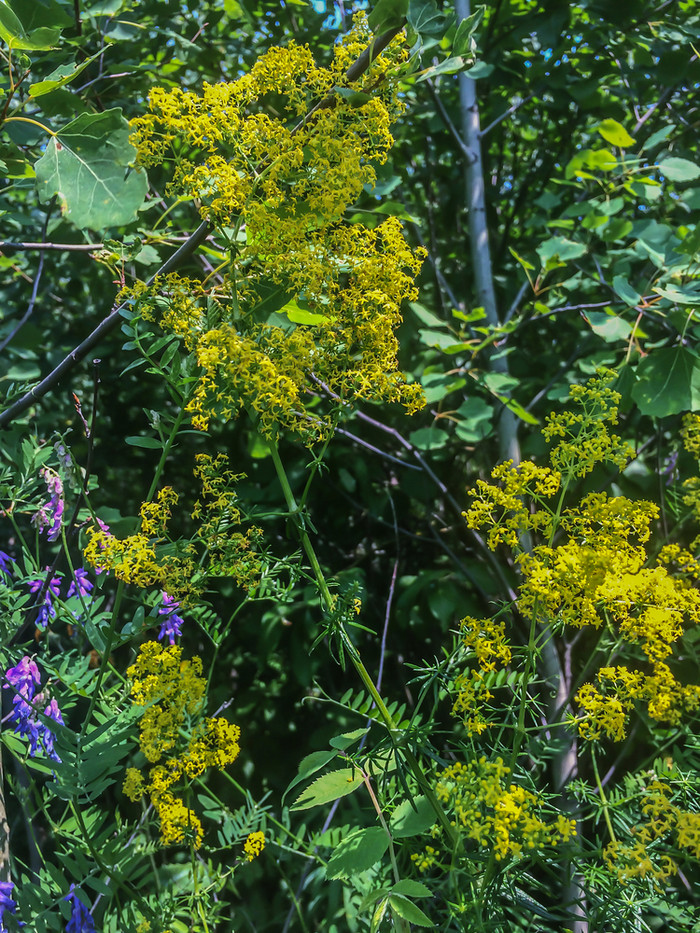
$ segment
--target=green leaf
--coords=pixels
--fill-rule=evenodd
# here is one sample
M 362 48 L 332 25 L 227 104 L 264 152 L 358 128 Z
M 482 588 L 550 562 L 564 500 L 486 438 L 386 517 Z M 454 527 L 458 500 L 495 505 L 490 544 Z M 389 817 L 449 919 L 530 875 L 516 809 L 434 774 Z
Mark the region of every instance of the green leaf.
M 483 18 L 485 8 L 481 6 L 468 16 L 459 22 L 452 44 L 453 54 L 459 56 L 465 55 L 469 54 L 472 50 L 473 43 L 472 39 Z
M 72 25 L 73 20 L 56 0 L 13 0 L 10 5 L 4 0 L 0 0 L 0 35 L 12 48 L 20 50 L 46 50 L 54 48 L 58 45 L 62 28 Z
M 613 288 L 618 296 L 628 305 L 633 307 L 641 303 L 642 297 L 630 284 L 627 279 L 620 275 L 616 275 L 613 279 Z
M 343 751 L 350 747 L 366 734 L 368 730 L 365 728 L 361 728 L 334 737 L 329 740 L 329 743 L 332 747 Z
M 316 751 L 306 756 L 300 763 L 298 767 L 298 773 L 285 790 L 282 799 L 283 802 L 289 792 L 298 784 L 322 768 L 336 757 L 336 752 L 322 751 Z
M 409 0 L 378 0 L 369 16 L 368 21 L 371 28 L 375 34 L 380 33 L 385 30 L 401 24 L 407 13 L 409 4 Z
M 131 436 L 127 436 L 125 440 L 128 445 L 136 447 L 152 449 L 160 449 L 163 447 L 163 443 L 159 440 L 151 437 Z
M 658 417 L 663 417 L 689 410 L 696 411 L 700 409 L 700 357 L 687 347 L 660 348 L 642 360 L 636 368 L 637 381 L 632 390 L 632 397 L 638 406 L 642 414 Z
M 363 784 L 362 773 L 357 769 L 346 768 L 337 770 L 324 775 L 315 781 L 298 797 L 293 806 L 292 810 L 302 810 L 325 804 L 350 794 Z
M 326 874 L 329 879 L 355 875 L 370 868 L 382 858 L 389 845 L 389 835 L 380 827 L 372 827 L 359 831 L 341 842 L 337 847 L 326 868 Z
M 422 834 L 431 828 L 435 823 L 437 818 L 434 810 L 426 796 L 419 796 L 411 800 L 405 800 L 397 807 L 390 819 L 390 830 L 393 838 L 404 838 Z
M 481 61 L 483 62 L 478 62 L 473 65 L 464 72 L 466 76 L 475 81 L 489 77 L 494 70 L 494 65 Z
M 419 429 L 410 433 L 409 438 L 410 442 L 421 451 L 437 450 L 447 445 L 449 437 L 446 432 L 435 426 L 429 426 L 431 427 Z
M 70 65 L 59 66 L 44 80 L 30 85 L 29 90 L 29 96 L 35 98 L 44 95 L 68 84 L 76 77 L 92 62 L 105 53 L 102 48 L 99 52 L 81 62 Z
M 427 897 L 432 896 L 432 891 L 423 883 L 408 879 L 402 879 L 391 888 L 391 893 L 404 895 L 410 897 Z
M 602 121 L 596 128 L 598 132 L 608 143 L 624 148 L 634 145 L 635 141 L 618 121 L 609 118 Z
M 556 258 L 563 262 L 566 262 L 580 257 L 587 251 L 585 245 L 560 236 L 555 236 L 541 244 L 537 249 L 543 267 Z
M 678 304 L 700 305 L 700 288 L 691 286 L 682 286 L 670 284 L 664 287 L 654 287 L 653 291 L 665 298 Z
M 479 396 L 464 401 L 459 407 L 456 413 L 459 417 L 455 429 L 457 435 L 461 440 L 471 444 L 479 442 L 490 433 L 494 418 L 492 406 Z
M 627 321 L 617 315 L 613 314 L 608 315 L 604 312 L 588 312 L 585 317 L 589 322 L 592 330 L 607 343 L 611 343 L 627 339 L 632 331 L 632 325 Z
M 422 927 L 434 927 L 435 925 L 430 919 L 419 907 L 402 895 L 397 895 L 393 894 L 388 897 L 390 907 L 394 913 L 413 924 Z
M 664 176 L 674 182 L 683 182 L 695 180 L 700 176 L 700 168 L 694 163 L 682 158 L 671 157 L 659 163 L 658 168 Z
M 310 311 L 299 306 L 296 300 L 292 299 L 280 309 L 280 313 L 284 313 L 292 323 L 312 326 L 328 322 L 330 320 L 328 316 Z
M 147 180 L 144 171 L 127 170 L 136 153 L 129 141 L 130 128 L 119 107 L 99 114 L 83 114 L 68 124 L 49 141 L 45 153 L 36 163 L 37 186 L 41 201 L 46 202 L 57 194 L 63 214 L 77 227 L 99 229 L 127 224 L 134 220 L 143 202 L 147 189 Z
M 446 30 L 447 21 L 438 8 L 435 0 L 410 0 L 408 5 L 407 16 L 408 23 L 419 36 L 442 36 Z

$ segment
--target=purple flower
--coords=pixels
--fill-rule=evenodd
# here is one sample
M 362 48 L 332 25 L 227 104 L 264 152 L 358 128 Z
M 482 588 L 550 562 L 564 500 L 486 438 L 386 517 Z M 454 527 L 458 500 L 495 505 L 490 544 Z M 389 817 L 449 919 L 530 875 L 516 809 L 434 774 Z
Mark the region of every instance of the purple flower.
M 12 572 L 11 567 L 13 563 L 14 565 L 14 560 L 4 551 L 0 551 L 0 572 L 10 577 Z
M 62 761 L 54 750 L 55 734 L 47 727 L 43 726 L 43 733 L 40 737 L 47 756 L 56 761 Z M 43 712 L 45 716 L 64 726 L 64 721 L 55 699 L 52 699 Z
M 6 929 L 4 922 L 4 915 L 6 911 L 14 914 L 17 904 L 11 897 L 13 890 L 15 884 L 11 881 L 0 881 L 0 931 L 5 931 Z
M 48 527 L 47 540 L 54 542 L 59 536 L 65 506 L 63 484 L 59 474 L 48 468 L 43 468 L 40 472 L 46 483 L 50 497 L 49 502 L 41 507 L 34 516 L 33 521 L 40 531 Z
M 167 637 L 170 645 L 174 645 L 175 637 L 179 637 L 183 634 L 181 628 L 184 623 L 184 619 L 175 612 L 180 607 L 180 603 L 164 591 L 162 593 L 163 604 L 158 610 L 158 615 L 164 616 L 157 638 L 161 640 Z
M 70 889 L 65 898 L 71 905 L 71 916 L 66 928 L 66 933 L 95 933 L 95 927 L 93 919 L 85 905 L 79 899 L 75 893 L 75 887 L 72 883 Z
M 36 691 L 36 687 L 40 684 L 40 676 L 38 668 L 36 664 L 29 656 L 25 656 L 16 666 L 7 670 L 5 676 L 6 682 L 3 686 L 6 690 L 10 684 L 15 688 L 20 695 L 26 699 L 31 699 L 34 695 Z
M 40 675 L 36 663 L 26 655 L 17 665 L 6 672 L 4 687 L 13 686 L 17 692 L 13 698 L 13 711 L 10 715 L 10 720 L 15 722 L 15 733 L 29 740 L 29 755 L 34 757 L 39 747 L 43 747 L 48 757 L 57 761 L 61 760 L 54 749 L 56 735 L 38 719 L 35 707 L 30 702 L 36 698 L 37 702 L 42 698 L 36 696 L 36 689 L 40 683 Z M 44 715 L 63 726 L 64 722 L 55 699 L 52 699 L 44 709 Z
M 44 602 L 39 608 L 39 613 L 36 622 L 37 627 L 44 629 L 49 621 L 56 617 L 56 611 L 53 605 L 53 598 L 59 596 L 61 579 L 58 575 L 51 579 L 44 593 Z M 41 592 L 45 585 L 45 578 L 40 577 L 28 581 L 28 586 L 31 592 L 35 594 Z M 45 570 L 49 570 L 48 566 Z
M 93 589 L 93 585 L 88 578 L 88 573 L 85 569 L 79 568 L 74 571 L 74 579 L 71 583 L 67 592 L 67 599 L 74 595 L 85 596 Z

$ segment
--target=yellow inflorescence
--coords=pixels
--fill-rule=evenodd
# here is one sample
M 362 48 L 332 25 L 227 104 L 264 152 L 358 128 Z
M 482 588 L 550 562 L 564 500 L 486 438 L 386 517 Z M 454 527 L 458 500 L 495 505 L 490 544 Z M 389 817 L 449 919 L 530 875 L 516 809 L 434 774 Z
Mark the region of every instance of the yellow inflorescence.
M 258 857 L 265 847 L 265 837 L 263 832 L 257 831 L 249 834 L 244 844 L 244 851 L 247 861 L 253 861 L 254 858 Z
M 452 714 L 461 717 L 468 735 L 479 735 L 489 727 L 483 711 L 492 698 L 492 694 L 486 685 L 484 675 L 508 666 L 511 660 L 511 650 L 505 635 L 505 623 L 494 619 L 478 620 L 468 616 L 459 623 L 462 643 L 476 661 L 478 668 L 464 672 L 458 675 L 454 682 L 454 688 L 457 694 L 452 709 Z
M 140 749 L 151 766 L 147 779 L 137 768 L 128 768 L 123 787 L 124 794 L 135 801 L 148 794 L 160 820 L 162 841 L 165 845 L 188 843 L 198 849 L 202 842 L 203 832 L 200 820 L 172 790 L 181 780 L 199 777 L 206 768 L 223 769 L 237 758 L 239 751 L 240 728 L 222 718 L 207 718 L 202 715 L 207 681 L 202 675 L 202 663 L 198 657 L 182 661 L 180 646 L 165 647 L 157 642 L 150 641 L 142 646 L 135 663 L 127 670 L 132 682 L 131 695 L 134 703 L 145 708 L 140 723 Z
M 541 798 L 521 786 L 506 781 L 511 771 L 500 758 L 490 761 L 483 757 L 467 764 L 457 763 L 438 773 L 435 791 L 438 798 L 453 815 L 453 823 L 461 833 L 482 847 L 489 847 L 498 861 L 508 858 L 516 858 L 527 852 L 556 846 L 576 835 L 575 822 L 559 815 L 550 823 L 541 816 L 546 804 Z M 413 858 L 423 871 L 435 862 L 435 848 L 427 856 L 420 854 Z
M 117 579 L 140 587 L 157 586 L 179 601 L 186 603 L 200 591 L 194 581 L 196 565 L 191 559 L 169 555 L 158 556 L 157 547 L 166 532 L 167 524 L 171 516 L 171 508 L 178 500 L 177 494 L 168 486 L 159 491 L 156 501 L 143 503 L 141 507 L 141 526 L 138 533 L 120 539 L 101 527 L 90 526 L 87 531 L 88 542 L 84 549 L 85 559 L 99 571 L 112 571 Z
M 408 55 L 404 37 L 397 37 L 359 80 L 349 84 L 343 73 L 349 61 L 372 37 L 364 16 L 359 16 L 351 34 L 334 49 L 335 62 L 327 68 L 317 67 L 307 47 L 271 48 L 247 74 L 231 84 L 205 85 L 203 94 L 156 88 L 150 93 L 150 113 L 134 121 L 134 142 L 144 164 L 157 164 L 169 158 L 174 144 L 179 152 L 170 189 L 176 196 L 196 199 L 202 213 L 230 239 L 232 227 L 236 232 L 224 281 L 207 290 L 199 283 L 173 274 L 130 290 L 143 315 L 181 338 L 198 363 L 199 378 L 187 408 L 194 426 L 205 431 L 213 419 L 230 420 L 246 409 L 262 435 L 273 438 L 281 426 L 291 429 L 310 445 L 328 434 L 332 422 L 304 406 L 308 392 L 328 391 L 339 399 L 399 402 L 412 412 L 425 404 L 420 386 L 407 384 L 397 369 L 395 330 L 401 320 L 401 303 L 416 296 L 413 282 L 426 253 L 409 249 L 399 221 L 391 217 L 371 228 L 344 220 L 349 206 L 376 181 L 374 164 L 384 162 L 393 141 L 389 127 L 403 109 L 392 74 Z M 272 287 L 286 297 L 263 313 Z M 273 95 L 275 116 L 261 110 Z M 300 120 L 319 99 L 325 102 L 306 119 Z
M 608 869 L 616 874 L 619 880 L 625 884 L 635 879 L 650 879 L 660 891 L 664 882 L 677 873 L 679 868 L 676 859 L 663 850 L 669 847 L 687 853 L 694 859 L 700 858 L 700 814 L 685 810 L 671 801 L 672 789 L 667 782 L 654 778 L 645 789 L 641 802 L 642 822 L 631 829 L 633 839 L 630 843 L 615 839 L 607 845 L 603 853 L 604 861 Z
M 639 669 L 604 667 L 575 697 L 581 710 L 577 720 L 580 736 L 591 741 L 603 738 L 620 741 L 626 737 L 628 717 L 638 703 L 644 703 L 652 720 L 677 725 L 684 712 L 696 710 L 700 704 L 700 686 L 679 684 L 668 663 L 686 627 L 700 623 L 700 594 L 694 584 L 700 576 L 700 565 L 690 553 L 677 545 L 667 545 L 651 565 L 647 547 L 659 509 L 653 503 L 595 493 L 588 494 L 573 508 L 563 508 L 567 484 L 591 471 L 598 462 L 624 466 L 625 446 L 606 426 L 616 421 L 618 395 L 609 388 L 612 375 L 603 371 L 585 387 L 571 387 L 572 410 L 550 417 L 543 432 L 548 439 L 559 438 L 551 454 L 552 469 L 506 462 L 492 472 L 493 483 L 478 481 L 474 503 L 465 516 L 470 527 L 488 529 L 487 541 L 492 549 L 504 543 L 518 553 L 516 558 L 522 577 L 516 606 L 523 617 L 554 627 L 606 629 L 642 663 Z M 478 708 L 471 713 L 473 723 L 479 724 L 478 705 L 491 698 L 472 678 L 460 684 L 469 703 Z M 538 533 L 547 542 L 524 549 L 520 541 L 524 533 Z

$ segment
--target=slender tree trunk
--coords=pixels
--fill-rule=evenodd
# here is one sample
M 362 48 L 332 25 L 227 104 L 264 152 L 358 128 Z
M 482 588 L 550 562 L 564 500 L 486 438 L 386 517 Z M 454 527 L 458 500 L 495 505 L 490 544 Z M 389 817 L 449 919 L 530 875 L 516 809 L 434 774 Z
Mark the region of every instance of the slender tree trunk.
M 465 175 L 471 262 L 477 301 L 484 308 L 489 325 L 496 328 L 500 323 L 493 280 L 486 212 L 478 101 L 475 81 L 464 74 L 459 73 L 459 86 L 462 134 L 465 147 L 469 154 Z M 509 409 L 504 408 L 498 421 L 499 454 L 501 459 L 511 459 L 517 464 L 520 460 L 520 451 L 517 434 L 519 420 Z M 457 24 L 470 15 L 470 0 L 456 0 Z M 507 356 L 497 356 L 491 363 L 493 371 L 507 375 L 509 371 Z
M 462 136 L 467 154 L 465 176 L 471 262 L 477 301 L 484 308 L 488 325 L 498 327 L 501 323 L 495 295 L 487 222 L 479 108 L 476 81 L 460 72 L 459 84 Z M 542 657 L 543 674 L 552 691 L 549 714 L 560 720 L 567 710 L 568 684 L 552 639 L 543 639 Z M 561 869 L 561 901 L 570 911 L 569 928 L 574 933 L 588 933 L 588 924 L 585 918 L 585 893 L 581 878 L 573 874 L 571 864 L 562 864 Z M 572 737 L 571 745 L 554 758 L 551 768 L 553 785 L 560 796 L 562 810 L 576 819 L 575 804 L 566 792 L 566 782 L 577 774 L 577 741 Z M 500 459 L 511 459 L 517 464 L 521 459 L 518 437 L 518 418 L 505 407 L 497 424 Z M 470 15 L 470 0 L 455 0 L 457 25 Z M 506 375 L 510 374 L 507 356 L 496 356 L 491 362 L 492 371 Z M 523 542 L 527 549 L 529 542 Z

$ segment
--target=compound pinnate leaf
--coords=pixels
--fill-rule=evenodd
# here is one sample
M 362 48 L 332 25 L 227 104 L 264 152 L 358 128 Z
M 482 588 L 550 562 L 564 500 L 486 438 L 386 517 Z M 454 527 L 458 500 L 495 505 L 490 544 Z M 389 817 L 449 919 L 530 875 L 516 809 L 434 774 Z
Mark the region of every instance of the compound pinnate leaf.
M 51 138 L 44 154 L 35 165 L 38 191 L 42 201 L 47 201 L 57 194 L 63 214 L 79 229 L 90 228 L 97 230 L 127 224 L 133 221 L 147 191 L 147 180 L 144 171 L 129 169 L 136 152 L 129 142 L 129 127 L 119 107 L 99 114 L 82 114 L 68 124 Z

